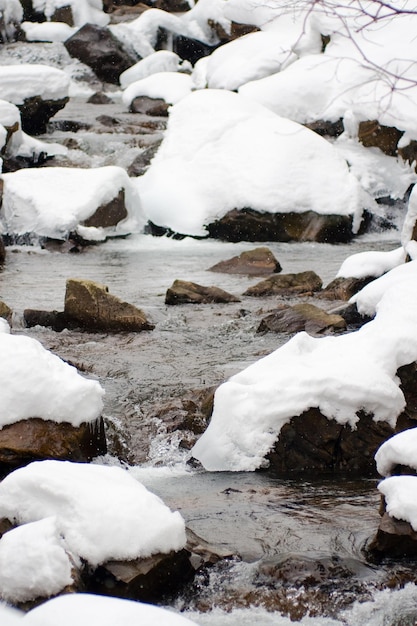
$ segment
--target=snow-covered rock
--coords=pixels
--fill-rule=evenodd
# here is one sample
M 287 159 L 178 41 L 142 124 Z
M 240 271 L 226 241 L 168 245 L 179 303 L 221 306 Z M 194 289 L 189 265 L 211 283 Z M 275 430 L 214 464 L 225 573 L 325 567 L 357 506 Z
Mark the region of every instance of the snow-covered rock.
M 390 476 L 394 467 L 401 466 L 409 468 L 412 472 L 417 472 L 417 428 L 412 428 L 395 435 L 382 444 L 375 455 L 375 459 L 377 466 L 378 473 L 382 476 Z
M 120 85 L 124 90 L 131 84 L 135 82 L 157 73 L 168 72 L 175 72 L 189 68 L 187 64 L 183 64 L 179 56 L 173 52 L 166 50 L 160 50 L 151 54 L 123 72 L 120 76 Z
M 0 13 L 1 17 L 0 22 L 0 43 L 6 43 L 15 39 L 19 24 L 20 24 L 23 18 L 23 11 L 21 3 L 17 0 L 0 0 Z
M 131 108 L 133 103 L 136 98 L 144 97 L 154 99 L 160 99 L 164 101 L 168 104 L 175 104 L 190 94 L 193 88 L 193 83 L 190 75 L 174 72 L 159 72 L 132 83 L 124 90 L 122 97 L 122 101 L 127 108 Z
M 3 175 L 3 203 L 0 213 L 1 232 L 16 235 L 27 233 L 32 233 L 38 236 L 59 239 L 66 239 L 70 232 L 76 231 L 86 240 L 103 240 L 108 236 L 125 234 L 140 229 L 143 224 L 140 200 L 134 187 L 124 169 L 116 166 L 108 166 L 100 168 L 85 169 L 77 168 L 32 168 Z M 118 198 L 122 193 L 124 206 L 123 218 L 115 223 L 103 222 L 104 227 L 99 226 L 100 220 L 93 219 L 100 211 Z
M 377 278 L 382 275 L 405 262 L 407 254 L 403 246 L 390 251 L 370 251 L 358 253 L 350 256 L 343 262 L 335 277 L 342 277 L 346 278 L 351 277 L 358 278 L 373 277 Z
M 104 13 L 102 0 L 32 0 L 34 11 L 38 14 L 43 14 L 48 22 L 53 18 L 56 20 L 57 13 L 64 8 L 70 8 L 72 22 L 71 26 L 81 27 L 87 23 L 101 26 L 105 26 L 109 23 L 110 19 L 108 14 Z
M 21 25 L 26 37 L 27 42 L 28 41 L 63 42 L 70 37 L 76 32 L 77 27 L 72 27 L 65 23 L 61 22 L 30 22 L 26 21 Z

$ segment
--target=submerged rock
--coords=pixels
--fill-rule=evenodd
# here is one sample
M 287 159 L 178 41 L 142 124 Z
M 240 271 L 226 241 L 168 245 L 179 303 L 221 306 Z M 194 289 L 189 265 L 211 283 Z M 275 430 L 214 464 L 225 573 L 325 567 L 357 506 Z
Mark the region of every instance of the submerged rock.
M 260 247 L 249 251 L 244 251 L 239 255 L 225 261 L 221 261 L 210 268 L 209 271 L 226 273 L 231 274 L 241 274 L 255 276 L 282 272 L 281 266 L 268 247 Z
M 35 417 L 30 419 L 3 426 L 0 430 L 0 472 L 4 474 L 34 461 L 48 459 L 65 460 L 77 462 L 90 462 L 94 457 L 107 453 L 107 447 L 103 421 L 101 418 L 92 423 L 83 423 L 78 428 L 66 422 L 59 423 Z
M 249 208 L 229 211 L 225 216 L 206 227 L 210 237 L 233 242 L 246 241 L 313 241 L 323 243 L 346 243 L 353 238 L 352 224 L 352 215 L 323 215 L 310 211 L 299 213 L 290 212 L 284 213 L 261 213 Z
M 268 278 L 247 289 L 244 293 L 243 296 L 260 297 L 275 295 L 286 296 L 291 296 L 303 294 L 310 294 L 319 291 L 322 286 L 322 282 L 319 276 L 314 271 L 306 271 L 300 273 L 275 275 Z
M 166 305 L 189 304 L 221 303 L 240 302 L 240 300 L 231 294 L 217 287 L 207 287 L 191 282 L 180 280 L 175 280 L 173 284 L 167 291 L 165 301 Z
M 324 334 L 346 330 L 346 322 L 343 317 L 337 314 L 330 314 L 316 306 L 308 303 L 300 303 L 293 306 L 283 306 L 263 318 L 257 330 L 258 333 L 268 332 L 287 333 L 299 332 L 304 330 L 310 334 Z
M 122 301 L 108 292 L 108 287 L 88 280 L 68 279 L 66 286 L 64 314 L 67 319 L 78 324 L 83 330 L 119 332 L 124 331 L 137 332 L 145 330 L 151 330 L 155 327 L 149 323 L 144 313 L 133 305 Z

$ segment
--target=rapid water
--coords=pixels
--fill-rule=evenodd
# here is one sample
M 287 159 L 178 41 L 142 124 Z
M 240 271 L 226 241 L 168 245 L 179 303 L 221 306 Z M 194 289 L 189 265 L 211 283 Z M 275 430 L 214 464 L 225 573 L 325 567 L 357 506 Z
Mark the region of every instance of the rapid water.
M 417 590 L 412 582 L 416 564 L 368 563 L 364 549 L 377 528 L 379 499 L 375 481 L 323 481 L 307 475 L 304 480 L 279 481 L 267 473 L 246 474 L 208 473 L 188 467 L 189 451 L 180 447 L 178 433 L 167 430 L 157 411 L 161 403 L 191 391 L 214 386 L 287 341 L 288 336 L 255 333 L 262 314 L 276 306 L 278 300 L 242 297 L 239 304 L 168 307 L 164 302 L 166 289 L 178 278 L 221 287 L 238 296 L 259 279 L 209 272 L 209 266 L 251 248 L 256 244 L 169 239 L 138 235 L 85 249 L 80 254 L 65 254 L 21 246 L 8 247 L 7 263 L 0 275 L 0 298 L 14 309 L 13 332 L 28 334 L 90 376 L 98 379 L 106 390 L 104 415 L 110 434 L 110 453 L 98 463 L 119 463 L 120 456 L 133 474 L 174 509 L 180 510 L 190 528 L 205 539 L 229 551 L 234 557 L 212 567 L 178 598 L 167 599 L 168 604 L 203 626 L 283 626 L 299 619 L 303 625 L 413 625 L 417 618 Z M 24 308 L 63 309 L 66 278 L 86 278 L 105 283 L 113 294 L 142 308 L 156 328 L 146 333 L 98 334 L 23 327 L 22 315 Z M 371 249 L 393 249 L 399 242 L 374 236 L 345 245 L 291 244 L 268 244 L 286 273 L 314 269 L 326 284 L 333 279 L 342 261 L 351 253 Z M 321 307 L 333 304 L 320 301 Z

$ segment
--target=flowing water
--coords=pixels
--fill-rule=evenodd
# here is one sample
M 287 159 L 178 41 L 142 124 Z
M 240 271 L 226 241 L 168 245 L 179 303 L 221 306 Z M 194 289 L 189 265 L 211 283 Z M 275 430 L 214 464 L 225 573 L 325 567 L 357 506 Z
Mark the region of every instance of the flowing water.
M 215 386 L 288 340 L 288 335 L 255 333 L 262 316 L 277 305 L 277 298 L 248 298 L 240 295 L 259 279 L 208 272 L 213 264 L 250 249 L 257 244 L 169 239 L 138 235 L 83 249 L 79 254 L 64 254 L 35 247 L 9 246 L 6 266 L 0 274 L 0 298 L 14 309 L 13 332 L 35 337 L 47 348 L 78 367 L 84 375 L 98 379 L 106 390 L 104 416 L 109 435 L 109 454 L 96 462 L 122 465 L 173 508 L 180 510 L 189 527 L 209 542 L 219 545 L 233 556 L 200 575 L 180 596 L 165 601 L 203 626 L 284 626 L 300 620 L 303 625 L 326 626 L 334 625 L 411 626 L 417 621 L 417 589 L 414 582 L 415 563 L 369 562 L 365 547 L 377 528 L 379 499 L 375 480 L 325 480 L 311 475 L 299 480 L 280 480 L 267 473 L 207 473 L 187 465 L 190 453 L 177 430 L 167 427 L 158 410 L 164 403 Z M 55 117 L 54 133 L 47 138 L 70 145 L 70 160 L 81 167 L 117 164 L 127 167 L 141 150 L 159 138 L 164 126 L 161 119 L 147 134 L 146 123 L 132 131 L 132 121 L 140 125 L 141 117 L 126 115 L 119 103 L 94 107 L 76 99 Z M 58 333 L 46 328 L 23 328 L 23 309 L 63 310 L 65 283 L 69 277 L 87 278 L 106 284 L 111 293 L 142 308 L 156 328 L 152 332 L 115 334 L 65 331 Z M 268 243 L 285 272 L 315 270 L 326 284 L 333 279 L 342 261 L 350 254 L 368 249 L 391 249 L 399 245 L 396 233 L 363 237 L 348 245 Z M 170 307 L 164 304 L 165 291 L 177 278 L 220 287 L 240 297 L 242 302 L 232 304 Z M 62 120 L 92 123 L 94 127 L 76 132 L 63 130 Z M 109 131 L 102 114 L 119 121 Z M 12 47 L 0 62 L 7 62 L 17 51 Z M 333 304 L 320 301 L 319 305 L 331 308 Z

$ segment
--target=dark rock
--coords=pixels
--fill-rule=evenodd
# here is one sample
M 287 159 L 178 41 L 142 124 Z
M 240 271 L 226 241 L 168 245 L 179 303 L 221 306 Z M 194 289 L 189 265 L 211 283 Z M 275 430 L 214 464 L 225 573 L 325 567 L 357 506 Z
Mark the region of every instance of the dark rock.
M 290 296 L 305 294 L 311 294 L 320 290 L 322 286 L 322 282 L 319 276 L 314 271 L 306 271 L 301 273 L 291 274 L 284 274 L 274 275 L 264 280 L 249 288 L 244 292 L 243 296 L 260 297 L 273 295 Z
M 98 207 L 94 214 L 82 222 L 82 225 L 89 227 L 104 228 L 109 228 L 116 225 L 128 217 L 128 213 L 125 204 L 125 194 L 124 189 L 121 189 L 116 197 L 109 201 L 109 202 Z
M 6 259 L 6 252 L 3 238 L 0 234 L 0 265 L 3 265 Z M 0 181 L 0 208 L 2 203 L 1 200 L 1 195 L 2 181 Z
M 152 160 L 156 154 L 159 148 L 161 141 L 159 141 L 150 146 L 138 155 L 128 168 L 127 172 L 130 177 L 135 177 L 143 175 L 149 167 Z
M 109 29 L 100 27 L 92 24 L 86 24 L 64 42 L 64 45 L 71 56 L 78 59 L 90 67 L 95 73 L 100 80 L 114 84 L 118 84 L 120 74 L 137 62 L 137 59 L 128 54 L 119 40 L 115 38 Z
M 179 280 L 175 280 L 173 284 L 167 291 L 165 301 L 166 305 L 189 304 L 218 303 L 241 302 L 238 298 L 217 287 L 205 287 L 191 282 Z
M 372 319 L 361 315 L 358 311 L 355 303 L 350 304 L 348 303 L 337 307 L 328 312 L 332 314 L 340 315 L 344 319 L 346 323 L 352 330 L 359 328 L 371 320 Z M 320 297 L 321 292 L 316 296 Z
M 233 242 L 246 241 L 313 241 L 321 243 L 347 243 L 353 238 L 352 225 L 352 216 L 334 215 L 320 215 L 312 211 L 308 211 L 301 213 L 261 213 L 249 208 L 239 209 L 235 209 L 229 212 L 222 218 L 210 224 L 206 227 L 210 237 Z
M 51 327 L 55 332 L 60 332 L 69 326 L 69 321 L 63 312 L 38 310 L 30 309 L 25 309 L 23 313 L 23 317 L 26 327 L 30 328 L 36 326 Z
M 243 252 L 239 255 L 228 260 L 222 261 L 209 268 L 210 271 L 217 272 L 221 272 L 231 274 L 240 274 L 256 276 L 281 272 L 282 268 L 268 247 L 260 247 L 253 250 Z
M 172 51 L 176 53 L 181 59 L 189 61 L 193 66 L 201 57 L 209 56 L 219 45 L 209 45 L 200 41 L 181 35 L 173 34 L 172 45 Z
M 300 303 L 292 306 L 284 306 L 265 317 L 261 322 L 257 330 L 258 333 L 270 332 L 285 333 L 293 333 L 305 330 L 307 332 L 314 335 L 321 334 L 327 334 L 333 332 L 340 332 L 346 330 L 346 322 L 340 315 L 334 314 L 330 314 L 316 306 L 308 303 Z
M 101 92 L 95 92 L 87 101 L 87 103 L 94 104 L 110 104 L 112 101 L 105 93 Z
M 100 331 L 119 332 L 123 331 L 138 332 L 145 330 L 151 330 L 155 327 L 150 324 L 142 311 L 133 305 L 122 301 L 115 296 L 109 293 L 106 286 L 87 280 L 68 279 L 66 285 L 65 303 L 64 312 L 65 316 L 84 330 L 93 331 Z
M 416 422 L 403 414 L 398 418 L 395 430 L 387 422 L 375 422 L 370 415 L 360 414 L 355 430 L 328 419 L 316 408 L 312 408 L 302 414 L 292 418 L 290 422 L 284 425 L 272 450 L 267 456 L 272 470 L 279 475 L 300 474 L 313 471 L 325 474 L 344 474 L 365 477 L 377 476 L 374 455 L 382 443 L 396 432 L 415 426 Z
M 390 156 L 396 156 L 398 142 L 404 133 L 404 131 L 401 131 L 394 127 L 381 126 L 377 120 L 359 122 L 358 139 L 365 147 L 378 147 L 381 151 Z
M 417 558 L 417 532 L 413 530 L 412 526 L 409 522 L 396 519 L 385 512 L 380 522 L 377 532 L 375 536 L 367 547 L 368 551 L 375 556 L 395 558 Z
M 94 423 L 84 423 L 77 428 L 66 422 L 60 423 L 35 417 L 30 419 L 17 422 L 3 427 L 0 431 L 0 470 L 3 474 L 33 461 L 49 459 L 66 460 L 77 462 L 85 462 L 90 461 L 95 457 L 106 453 L 107 449 L 103 422 L 101 418 Z
M 330 300 L 340 300 L 347 301 L 355 294 L 375 279 L 374 277 L 358 278 L 351 277 L 349 278 L 338 277 L 329 283 L 320 293 L 318 297 Z
M 92 593 L 103 595 L 109 595 L 151 603 L 160 602 L 164 597 L 179 591 L 181 587 L 191 580 L 195 573 L 190 561 L 190 553 L 184 549 L 180 551 L 154 555 L 148 558 L 131 561 L 109 561 L 96 569 L 86 584 L 87 590 Z
M 68 97 L 55 100 L 44 100 L 39 96 L 33 96 L 35 97 L 25 98 L 23 104 L 17 105 L 21 115 L 21 126 L 23 131 L 31 135 L 35 135 L 44 134 L 47 129 L 47 124 L 50 118 L 54 116 L 57 112 L 64 107 L 69 100 Z
M 417 161 L 417 140 L 411 140 L 410 143 L 405 146 L 398 149 L 398 154 L 402 159 L 410 164 Z
M 190 3 L 186 0 L 156 0 L 155 5 L 154 3 L 155 8 L 160 9 L 167 12 L 182 13 L 190 10 Z
M 139 96 L 134 98 L 130 105 L 129 112 L 143 114 L 151 116 L 168 117 L 168 110 L 171 105 L 164 100 L 160 98 L 152 98 L 145 96 Z
M 324 120 L 319 120 L 310 123 L 306 123 L 305 126 L 311 130 L 324 137 L 337 137 L 344 132 L 344 126 L 343 121 L 344 120 L 340 119 L 335 122 L 332 122 Z
M 64 6 L 56 7 L 55 10 L 50 19 L 50 21 L 54 22 L 58 22 L 65 23 L 73 28 L 74 24 L 74 20 L 73 13 L 71 5 L 66 5 Z

